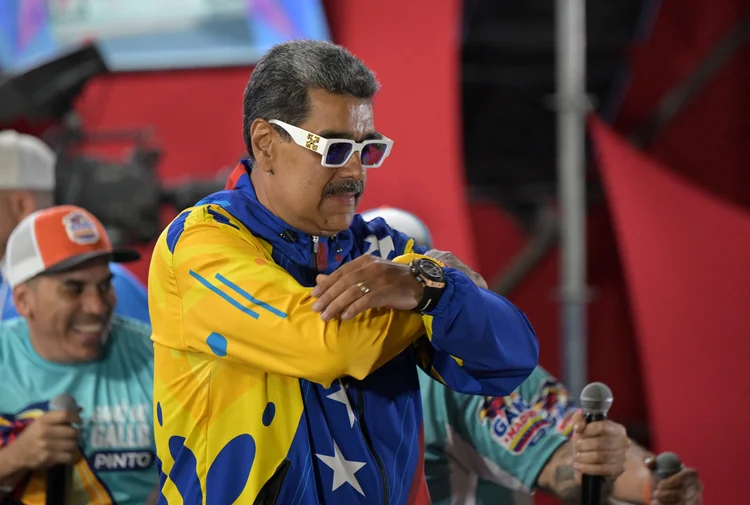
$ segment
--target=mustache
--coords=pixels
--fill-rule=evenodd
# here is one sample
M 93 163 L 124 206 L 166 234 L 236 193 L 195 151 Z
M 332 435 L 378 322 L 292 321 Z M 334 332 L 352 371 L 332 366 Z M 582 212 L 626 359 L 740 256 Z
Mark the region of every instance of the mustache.
M 349 194 L 353 194 L 357 197 L 361 196 L 364 190 L 364 183 L 361 181 L 350 179 L 328 183 L 324 189 L 323 197 L 344 195 Z

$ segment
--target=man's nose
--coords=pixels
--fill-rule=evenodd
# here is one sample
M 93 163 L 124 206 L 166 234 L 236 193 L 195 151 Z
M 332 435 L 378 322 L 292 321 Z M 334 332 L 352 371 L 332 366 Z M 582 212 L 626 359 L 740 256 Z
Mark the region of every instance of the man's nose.
M 82 297 L 82 306 L 84 313 L 99 316 L 106 315 L 110 308 L 110 305 L 103 294 L 92 290 L 83 294 Z
M 341 179 L 354 179 L 362 182 L 365 178 L 366 170 L 362 165 L 360 152 L 358 151 L 353 153 L 345 165 L 338 169 L 338 174 Z

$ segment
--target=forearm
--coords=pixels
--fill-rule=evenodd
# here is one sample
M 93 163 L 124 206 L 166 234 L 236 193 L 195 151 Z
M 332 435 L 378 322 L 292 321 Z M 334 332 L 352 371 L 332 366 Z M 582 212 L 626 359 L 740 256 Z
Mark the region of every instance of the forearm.
M 493 293 L 476 287 L 470 279 L 457 271 L 448 269 L 449 285 L 437 306 L 424 321 L 433 346 L 436 350 L 459 359 L 462 369 L 481 383 L 481 391 L 461 391 L 490 396 L 504 396 L 509 394 L 525 380 L 538 363 L 538 344 L 533 329 L 524 315 L 507 300 Z
M 21 464 L 20 459 L 15 453 L 14 449 L 11 445 L 0 448 L 0 498 L 5 498 L 10 490 L 14 489 L 19 483 L 25 475 L 25 470 Z
M 574 458 L 572 441 L 568 441 L 557 450 L 550 459 L 540 474 L 537 480 L 537 487 L 546 493 L 555 497 L 565 504 L 578 505 L 581 503 L 581 485 L 576 479 L 576 473 L 574 467 Z M 605 493 L 605 499 L 612 495 L 612 483 L 606 483 L 604 487 Z
M 646 504 L 644 497 L 644 488 L 645 482 L 651 478 L 651 473 L 644 461 L 649 457 L 653 457 L 653 454 L 644 448 L 631 441 L 631 447 L 628 449 L 625 470 L 618 478 L 615 482 L 613 497 L 618 500 L 632 504 Z

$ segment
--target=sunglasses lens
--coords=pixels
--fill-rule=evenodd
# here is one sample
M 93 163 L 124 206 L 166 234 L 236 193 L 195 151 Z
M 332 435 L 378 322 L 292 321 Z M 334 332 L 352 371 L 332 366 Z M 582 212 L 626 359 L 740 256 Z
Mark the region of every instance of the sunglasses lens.
M 367 167 L 376 165 L 382 161 L 387 149 L 387 144 L 383 143 L 371 143 L 366 145 L 365 145 L 361 153 L 361 161 L 363 166 Z
M 340 165 L 344 165 L 348 158 L 352 150 L 353 147 L 350 143 L 334 142 L 328 148 L 326 156 L 326 163 L 333 166 Z

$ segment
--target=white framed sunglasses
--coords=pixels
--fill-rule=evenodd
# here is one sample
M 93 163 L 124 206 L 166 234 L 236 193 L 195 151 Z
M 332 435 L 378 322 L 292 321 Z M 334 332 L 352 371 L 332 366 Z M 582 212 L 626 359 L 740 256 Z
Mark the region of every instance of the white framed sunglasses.
M 386 137 L 358 142 L 348 139 L 328 139 L 293 125 L 275 119 L 268 122 L 282 128 L 290 135 L 296 144 L 321 155 L 321 164 L 326 167 L 338 168 L 344 166 L 355 152 L 359 152 L 362 166 L 366 168 L 379 168 L 391 151 L 394 142 Z

